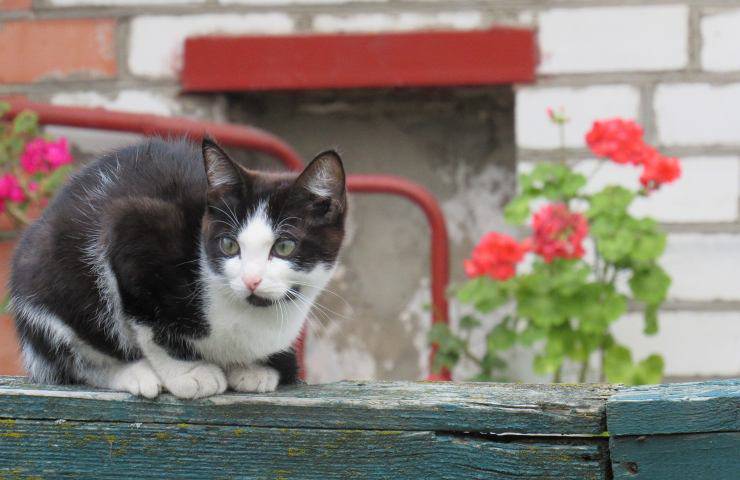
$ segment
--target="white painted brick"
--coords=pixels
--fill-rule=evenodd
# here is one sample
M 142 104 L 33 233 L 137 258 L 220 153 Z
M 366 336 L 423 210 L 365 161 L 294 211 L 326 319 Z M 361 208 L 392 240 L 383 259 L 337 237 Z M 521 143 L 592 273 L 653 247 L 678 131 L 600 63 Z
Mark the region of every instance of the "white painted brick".
M 660 332 L 654 336 L 643 335 L 643 320 L 641 314 L 631 314 L 617 321 L 613 328 L 617 341 L 628 346 L 632 350 L 634 359 L 640 360 L 653 353 L 659 353 L 664 357 L 666 376 L 735 376 L 740 374 L 740 312 L 676 312 L 660 312 L 659 318 Z
M 143 5 L 166 5 L 189 4 L 197 4 L 206 2 L 209 0 L 49 0 L 51 5 L 61 7 L 84 6 L 120 6 Z
M 409 31 L 427 29 L 460 29 L 464 30 L 478 28 L 482 23 L 482 14 L 477 11 L 456 11 L 452 12 L 424 13 L 406 12 L 396 14 L 374 13 L 351 14 L 345 15 L 321 14 L 315 16 L 313 20 L 313 30 L 321 33 L 340 32 L 369 32 L 392 31 Z
M 641 196 L 634 203 L 632 213 L 638 216 L 650 216 L 662 222 L 731 222 L 738 219 L 738 201 L 740 193 L 740 163 L 737 157 L 682 157 L 682 177 L 672 184 L 666 185 L 646 198 Z M 595 172 L 589 182 L 588 190 L 593 193 L 612 183 L 634 189 L 639 185 L 640 168 L 629 165 L 619 165 L 607 160 L 591 160 L 582 162 L 578 166 L 578 170 L 588 177 Z
M 740 235 L 728 234 L 709 234 L 688 233 L 669 235 L 667 248 L 660 262 L 673 279 L 669 295 L 673 299 L 695 301 L 740 300 Z
M 285 34 L 294 30 L 294 21 L 290 16 L 280 13 L 266 13 L 264 14 L 215 14 L 172 16 L 144 16 L 135 18 L 131 23 L 129 43 L 129 53 L 128 64 L 132 74 L 157 78 L 175 77 L 181 66 L 183 45 L 186 37 L 210 34 Z
M 740 83 L 726 85 L 694 84 L 663 84 L 656 89 L 654 103 L 658 135 L 660 142 L 667 145 L 715 145 L 719 144 L 740 145 Z
M 650 216 L 662 222 L 683 223 L 706 222 L 732 222 L 738 220 L 738 200 L 740 196 L 740 160 L 732 155 L 723 157 L 690 157 L 682 158 L 682 177 L 674 183 L 665 186 L 648 197 L 640 197 L 634 201 L 631 213 L 637 216 Z M 575 169 L 590 179 L 585 191 L 592 193 L 596 192 L 609 185 L 620 185 L 633 190 L 638 187 L 641 169 L 630 165 L 620 165 L 607 160 L 592 159 L 579 162 Z M 534 164 L 520 161 L 517 168 L 520 173 L 531 171 Z
M 688 8 L 680 5 L 661 6 L 554 9 L 540 14 L 538 38 L 542 57 L 539 72 L 547 74 L 628 71 L 648 71 L 680 69 L 688 64 Z
M 97 92 L 65 92 L 54 94 L 51 98 L 51 103 L 56 105 L 90 107 L 99 107 L 107 109 L 128 112 L 168 115 L 178 112 L 178 104 L 170 97 L 148 91 L 138 90 L 122 90 L 116 94 L 108 96 Z
M 702 47 L 701 56 L 703 70 L 722 72 L 740 70 L 740 10 L 733 10 L 706 16 L 701 20 Z
M 552 149 L 560 146 L 558 129 L 550 121 L 546 113 L 548 107 L 558 108 L 562 106 L 571 120 L 566 127 L 565 144 L 569 147 L 585 147 L 584 137 L 595 120 L 617 116 L 629 119 L 637 118 L 639 111 L 640 94 L 636 88 L 624 85 L 602 85 L 582 88 L 572 88 L 566 87 L 544 88 L 531 87 L 519 88 L 516 93 L 516 102 L 515 117 L 517 145 L 522 148 L 539 149 Z

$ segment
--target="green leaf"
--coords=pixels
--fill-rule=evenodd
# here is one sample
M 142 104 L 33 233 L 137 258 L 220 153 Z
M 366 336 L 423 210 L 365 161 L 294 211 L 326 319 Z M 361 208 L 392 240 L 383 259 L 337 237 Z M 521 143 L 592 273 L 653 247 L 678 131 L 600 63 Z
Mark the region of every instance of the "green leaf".
M 608 330 L 610 324 L 617 320 L 626 312 L 628 305 L 626 297 L 618 292 L 613 285 L 602 283 L 593 283 L 584 287 L 577 298 L 580 298 L 580 312 L 573 314 L 580 320 L 580 329 L 583 333 L 590 334 L 602 334 Z
M 19 134 L 26 134 L 35 136 L 37 134 L 38 126 L 38 116 L 35 112 L 29 111 L 21 111 L 15 118 L 13 124 L 14 133 Z
M 610 217 L 626 215 L 628 209 L 637 194 L 621 186 L 610 186 L 605 188 L 601 191 L 591 196 L 590 203 L 590 207 L 586 214 L 590 218 L 595 218 L 601 216 L 608 216 Z
M 533 295 L 529 297 L 517 301 L 517 310 L 518 316 L 528 318 L 536 325 L 540 327 L 549 327 L 561 324 L 567 320 L 559 312 L 558 306 L 554 298 L 549 295 Z
M 644 324 L 645 322 L 644 331 L 644 335 L 655 335 L 658 331 L 658 307 L 655 305 L 649 305 L 645 307 L 644 318 Z
M 627 347 L 614 344 L 604 352 L 604 373 L 608 381 L 612 383 L 629 383 L 631 378 L 632 368 L 632 358 L 631 353 Z
M 559 163 L 541 162 L 536 165 L 530 174 L 526 175 L 521 175 L 519 183 L 522 194 L 531 198 L 542 197 L 552 200 L 561 201 L 566 201 L 576 196 L 586 183 L 586 177 L 573 171 L 567 166 Z
M 10 110 L 10 104 L 6 102 L 0 101 L 0 118 L 1 118 L 7 114 Z
M 488 351 L 505 350 L 513 346 L 517 336 L 515 331 L 509 328 L 504 324 L 500 324 L 493 328 L 487 336 L 487 341 Z
M 658 305 L 664 301 L 667 295 L 671 280 L 667 273 L 658 265 L 653 263 L 642 267 L 634 271 L 629 281 L 629 285 L 635 299 L 643 302 L 649 305 Z
M 562 179 L 561 188 L 562 193 L 567 197 L 573 197 L 577 195 L 582 188 L 586 185 L 587 181 L 586 177 L 581 174 L 570 171 L 569 170 L 569 174 Z
M 640 262 L 652 261 L 658 258 L 664 251 L 666 244 L 666 234 L 661 231 L 657 223 L 651 219 L 642 219 L 640 220 L 635 220 L 632 229 L 635 240 L 635 244 L 634 249 L 631 253 L 632 258 Z
M 530 346 L 537 341 L 545 338 L 548 330 L 535 326 L 537 325 L 530 324 L 527 328 L 519 334 L 519 340 L 522 344 L 526 346 Z
M 619 229 L 617 225 L 609 224 L 608 230 L 600 231 L 597 228 L 606 223 L 610 223 L 608 219 L 599 219 L 595 224 L 595 230 L 591 232 L 596 240 L 596 247 L 601 256 L 607 261 L 611 263 L 616 263 L 630 255 L 634 248 L 635 242 L 635 238 L 631 231 L 624 229 Z
M 476 298 L 480 296 L 480 292 L 487 288 L 489 278 L 485 277 L 477 277 L 466 282 L 457 292 L 457 297 L 460 302 L 468 304 L 473 303 Z
M 641 361 L 636 365 L 632 380 L 632 383 L 637 385 L 642 384 L 653 384 L 660 383 L 662 380 L 664 368 L 664 362 L 662 357 L 656 354 L 653 354 Z
M 8 140 L 6 145 L 8 150 L 9 155 L 13 158 L 19 157 L 23 151 L 25 147 L 25 142 L 21 136 L 11 136 Z
M 535 356 L 533 363 L 533 367 L 536 373 L 543 375 L 546 374 L 552 374 L 558 370 L 561 366 L 565 357 L 552 356 L 544 355 L 539 355 Z
M 531 198 L 522 195 L 516 197 L 505 206 L 504 214 L 505 219 L 508 223 L 516 225 L 521 225 L 530 217 L 530 206 Z
M 499 307 L 507 302 L 509 297 L 508 284 L 505 282 L 498 282 L 493 280 L 488 277 L 478 277 L 467 282 L 457 293 L 457 297 L 460 302 L 468 304 L 473 304 L 478 311 L 484 313 L 488 313 Z
M 506 367 L 506 362 L 492 352 L 488 351 L 481 360 L 481 367 L 484 371 L 489 372 L 493 370 L 500 370 Z
M 451 370 L 455 367 L 459 360 L 459 355 L 453 352 L 446 352 L 438 351 L 434 358 L 432 369 L 433 373 L 439 373 L 442 369 L 446 368 Z
M 454 335 L 446 323 L 437 322 L 439 323 L 433 323 L 427 335 L 429 342 L 438 344 L 440 345 L 444 343 L 449 336 Z
M 461 318 L 459 322 L 459 328 L 465 330 L 471 330 L 480 326 L 481 322 L 476 318 L 470 315 L 466 315 Z

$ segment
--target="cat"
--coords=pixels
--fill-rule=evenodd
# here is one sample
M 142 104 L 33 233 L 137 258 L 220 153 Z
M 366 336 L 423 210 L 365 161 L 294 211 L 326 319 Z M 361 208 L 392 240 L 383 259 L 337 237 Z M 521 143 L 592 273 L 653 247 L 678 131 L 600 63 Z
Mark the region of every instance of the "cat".
M 201 398 L 224 392 L 229 387 L 238 392 L 266 392 L 297 381 L 298 369 L 292 345 L 300 333 L 312 304 L 331 277 L 344 236 L 346 209 L 345 173 L 341 158 L 333 149 L 319 154 L 300 174 L 252 171 L 233 161 L 215 141 L 206 137 L 199 147 L 187 141 L 150 140 L 103 156 L 73 176 L 35 222 L 25 230 L 15 251 L 10 283 L 11 307 L 17 327 L 25 367 L 33 382 L 56 384 L 83 384 L 154 398 L 164 389 L 179 398 Z

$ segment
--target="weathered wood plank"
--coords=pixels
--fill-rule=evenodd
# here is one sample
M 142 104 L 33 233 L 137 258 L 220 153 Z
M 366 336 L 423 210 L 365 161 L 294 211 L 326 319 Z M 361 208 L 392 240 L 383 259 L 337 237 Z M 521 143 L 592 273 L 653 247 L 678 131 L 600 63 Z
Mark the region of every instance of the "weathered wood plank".
M 303 479 L 374 478 L 415 479 L 425 478 L 456 479 L 605 479 L 603 446 L 595 439 L 579 439 L 566 443 L 548 443 L 545 439 L 510 438 L 506 441 L 425 432 L 299 429 L 180 424 L 136 424 L 91 422 L 9 421 L 0 422 L 0 477 L 143 478 L 298 478 Z
M 737 480 L 740 476 L 740 432 L 723 432 L 719 433 L 671 435 L 614 437 L 610 439 L 610 447 L 614 479 L 647 480 L 705 479 L 718 480 Z
M 613 435 L 630 435 L 740 431 L 740 379 L 729 380 L 637 387 L 622 389 L 608 400 L 607 405 L 608 431 Z
M 198 401 L 181 401 L 165 394 L 153 401 L 138 399 L 127 394 L 94 390 L 87 387 L 34 386 L 16 378 L 0 378 L 0 417 L 23 419 L 60 419 L 90 421 L 103 421 L 211 424 L 299 428 L 430 430 L 536 434 L 599 434 L 605 430 L 605 401 L 615 391 L 613 387 L 601 385 L 522 385 L 514 384 L 402 382 L 343 382 L 327 385 L 290 387 L 268 394 L 229 394 Z

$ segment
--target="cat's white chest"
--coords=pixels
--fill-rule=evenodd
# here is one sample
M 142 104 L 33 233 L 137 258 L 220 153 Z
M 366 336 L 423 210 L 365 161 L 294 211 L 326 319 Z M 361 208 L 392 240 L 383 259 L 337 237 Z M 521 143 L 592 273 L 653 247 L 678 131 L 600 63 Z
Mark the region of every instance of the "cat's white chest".
M 245 303 L 242 305 L 227 299 L 211 297 L 204 310 L 209 323 L 210 330 L 209 335 L 195 341 L 194 346 L 206 360 L 222 366 L 247 365 L 289 348 L 299 335 L 307 314 L 307 310 L 297 305 L 286 305 L 266 307 L 253 307 Z

